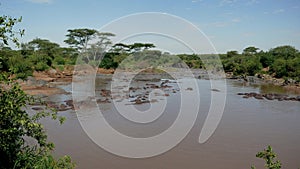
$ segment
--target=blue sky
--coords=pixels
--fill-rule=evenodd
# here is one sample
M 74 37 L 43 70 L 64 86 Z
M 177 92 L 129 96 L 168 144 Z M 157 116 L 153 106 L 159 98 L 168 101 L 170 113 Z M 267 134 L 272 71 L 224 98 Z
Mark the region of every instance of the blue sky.
M 161 12 L 171 14 L 185 19 L 197 26 L 210 39 L 218 53 L 223 53 L 229 50 L 237 50 L 241 52 L 246 46 L 255 46 L 263 50 L 267 50 L 280 45 L 291 45 L 300 50 L 300 0 L 153 0 L 149 1 L 143 0 L 80 0 L 1 0 L 1 4 L 0 9 L 1 13 L 16 17 L 23 16 L 23 21 L 18 26 L 25 29 L 25 35 L 21 41 L 27 42 L 37 37 L 48 39 L 61 45 L 66 46 L 63 41 L 68 29 L 77 28 L 90 28 L 99 29 L 114 20 L 127 15 L 139 12 Z M 177 52 L 186 52 L 178 50 Z

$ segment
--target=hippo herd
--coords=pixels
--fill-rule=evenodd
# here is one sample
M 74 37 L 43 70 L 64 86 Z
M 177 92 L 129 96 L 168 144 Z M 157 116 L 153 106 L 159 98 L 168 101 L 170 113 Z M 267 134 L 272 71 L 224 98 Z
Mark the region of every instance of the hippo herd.
M 300 101 L 300 96 L 290 96 L 286 94 L 269 93 L 264 94 L 252 92 L 248 92 L 250 93 L 237 93 L 237 95 L 240 95 L 244 97 L 242 98 L 250 98 L 252 97 L 259 100 L 264 100 L 262 99 L 270 100 L 287 101 Z

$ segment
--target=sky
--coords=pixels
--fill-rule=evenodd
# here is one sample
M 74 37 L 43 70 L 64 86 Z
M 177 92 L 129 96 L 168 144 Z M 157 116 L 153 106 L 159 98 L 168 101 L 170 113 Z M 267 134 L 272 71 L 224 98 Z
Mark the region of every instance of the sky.
M 148 35 L 131 38 L 127 42 L 142 41 L 155 43 L 158 49 L 165 49 L 174 53 L 183 53 L 187 50 L 182 44 L 186 41 L 194 44 L 200 46 L 204 43 L 210 43 L 218 53 L 225 53 L 230 50 L 236 50 L 240 52 L 245 48 L 249 46 L 255 46 L 265 51 L 281 45 L 290 45 L 300 49 L 300 0 L 153 0 L 149 1 L 143 0 L 64 0 L 1 0 L 0 10 L 1 14 L 16 17 L 22 16 L 23 20 L 16 28 L 25 28 L 25 36 L 21 38 L 21 42 L 28 42 L 35 38 L 43 38 L 59 44 L 62 46 L 68 46 L 63 42 L 66 38 L 67 30 L 77 28 L 88 28 L 107 31 L 114 30 L 115 27 L 129 31 L 133 27 L 153 27 L 149 24 L 158 24 L 154 28 L 160 29 L 166 34 L 173 31 L 172 35 L 179 34 L 186 37 L 185 40 L 179 38 L 183 43 L 177 45 L 173 44 L 174 39 L 164 40 L 169 38 Z M 136 18 L 136 22 L 132 27 L 126 24 L 126 16 L 144 12 L 158 12 L 164 15 L 170 14 L 170 20 L 178 17 L 177 21 L 173 21 L 161 20 L 161 24 L 152 22 L 156 16 L 146 17 L 143 14 Z M 201 41 L 197 36 L 201 36 L 192 28 L 182 31 L 183 25 L 188 23 L 195 27 L 209 40 L 205 42 Z M 123 21 L 125 16 L 125 23 L 119 25 L 114 22 Z M 110 26 L 113 20 L 114 25 Z M 162 45 L 167 43 L 169 46 Z M 118 31 L 112 33 L 118 33 Z

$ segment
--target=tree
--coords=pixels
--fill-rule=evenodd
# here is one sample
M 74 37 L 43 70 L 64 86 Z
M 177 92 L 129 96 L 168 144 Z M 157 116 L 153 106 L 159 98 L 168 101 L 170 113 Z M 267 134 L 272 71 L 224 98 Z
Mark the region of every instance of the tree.
M 136 52 L 151 48 L 154 48 L 155 46 L 154 44 L 146 43 L 136 43 L 129 45 L 129 48 L 131 52 Z
M 299 52 L 296 48 L 288 45 L 283 45 L 285 46 L 279 46 L 275 48 L 269 50 L 270 53 L 276 58 L 284 58 L 286 60 L 290 58 L 295 58 Z
M 29 42 L 28 44 L 30 47 L 30 48 L 34 50 L 35 54 L 32 54 L 37 58 L 43 58 L 38 62 L 44 62 L 39 64 L 45 64 L 48 66 L 52 66 L 52 62 L 57 55 L 59 50 L 58 50 L 60 46 L 58 44 L 48 41 L 50 40 L 37 38 Z M 34 57 L 33 59 L 35 59 Z M 37 64 L 36 62 L 35 64 Z
M 271 52 L 264 52 L 262 51 L 257 54 L 260 56 L 260 61 L 263 67 L 268 67 L 272 65 L 274 63 L 275 59 L 273 55 L 271 54 L 269 53 Z
M 56 113 L 51 111 L 42 111 L 30 116 L 24 109 L 28 104 L 36 103 L 37 100 L 26 94 L 24 92 L 17 83 L 5 76 L 1 75 L 0 79 L 2 82 L 0 90 L 0 164 L 0 168 L 40 168 L 41 161 L 52 160 L 53 163 L 49 163 L 45 168 L 55 167 L 55 165 L 66 165 L 70 168 L 74 167 L 74 164 L 70 161 L 70 157 L 66 156 L 57 161 L 51 156 L 50 151 L 54 149 L 54 144 L 47 141 L 47 136 L 43 127 L 39 120 L 50 115 L 54 119 L 58 118 Z M 36 144 L 32 145 L 27 144 L 25 137 L 36 140 Z M 64 119 L 60 117 L 59 120 L 62 123 Z M 65 161 L 65 163 L 61 163 L 60 161 Z
M 8 45 L 8 42 L 11 41 L 18 46 L 21 44 L 18 41 L 17 35 L 23 36 L 25 31 L 24 29 L 20 29 L 19 31 L 16 31 L 13 29 L 15 25 L 16 24 L 22 21 L 22 17 L 18 18 L 13 18 L 9 16 L 3 15 L 4 16 L 0 16 L 0 40 L 6 45 Z
M 63 41 L 68 44 L 72 47 L 74 47 L 80 51 L 84 50 L 85 51 L 88 45 L 88 42 L 92 39 L 94 38 L 98 31 L 93 29 L 81 28 L 83 29 L 70 29 L 66 31 L 68 31 L 67 38 L 67 39 Z
M 299 51 L 293 47 L 288 45 L 284 45 L 286 46 L 280 46 L 273 49 L 270 49 L 269 52 L 274 58 L 275 60 L 273 64 L 271 66 L 271 71 L 275 73 L 276 73 L 276 77 L 280 78 L 283 77 L 288 77 L 290 73 L 290 71 L 294 70 L 288 65 L 292 65 L 293 64 L 289 64 L 289 60 L 291 60 L 298 57 L 296 56 L 299 56 Z
M 91 59 L 93 62 L 101 60 L 103 56 L 103 54 L 109 45 L 111 44 L 110 37 L 115 36 L 114 34 L 106 32 L 98 32 L 97 30 L 84 28 L 82 29 L 72 29 L 68 30 L 67 38 L 64 42 L 76 48 L 86 62 L 89 63 Z
M 257 51 L 260 49 L 255 47 L 251 46 L 249 47 L 248 47 L 243 50 L 243 54 L 247 56 L 249 56 L 257 54 Z
M 0 75 L 0 146 L 0 169 L 21 168 L 52 168 L 56 169 L 61 168 L 75 168 L 69 156 L 65 156 L 56 161 L 50 153 L 54 149 L 54 144 L 47 141 L 47 136 L 43 127 L 39 120 L 50 115 L 53 119 L 57 119 L 57 114 L 52 111 L 42 111 L 29 115 L 26 111 L 26 105 L 38 102 L 33 97 L 28 95 L 20 88 L 19 84 L 15 80 L 17 79 L 8 78 L 7 72 L 2 72 Z M 20 22 L 20 20 L 4 16 L 0 18 L 0 41 L 1 42 L 8 46 L 8 40 L 12 39 L 15 44 L 19 45 L 18 39 L 16 38 L 12 28 L 16 22 Z M 26 142 L 27 138 L 31 138 L 35 140 L 37 144 L 27 144 Z M 59 118 L 59 120 L 62 124 L 64 118 Z M 25 31 L 20 31 L 21 35 Z
M 89 51 L 91 52 L 92 58 L 94 61 L 98 61 L 102 60 L 105 52 L 109 45 L 113 44 L 112 43 L 110 39 L 110 37 L 116 36 L 114 34 L 107 32 L 98 32 L 96 33 L 95 42 L 91 44 L 90 45 Z
M 118 43 L 114 45 L 113 44 L 111 51 L 111 52 L 120 53 L 120 52 L 123 53 L 128 53 L 139 52 L 143 50 L 146 50 L 151 48 L 155 48 L 155 45 L 151 43 L 140 43 L 128 44 Z
M 229 58 L 235 56 L 239 55 L 238 54 L 238 52 L 236 51 L 228 51 L 227 54 L 228 59 Z
M 120 43 L 116 43 L 118 44 L 114 44 L 110 50 L 110 52 L 118 54 L 121 53 L 126 53 L 130 52 L 130 46 L 126 44 Z

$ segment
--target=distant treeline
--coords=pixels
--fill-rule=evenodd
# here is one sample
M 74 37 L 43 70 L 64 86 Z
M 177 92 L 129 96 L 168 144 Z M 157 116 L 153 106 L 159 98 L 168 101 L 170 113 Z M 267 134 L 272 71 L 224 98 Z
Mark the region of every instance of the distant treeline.
M 125 68 L 149 67 L 155 67 L 162 65 L 174 67 L 187 66 L 191 68 L 206 68 L 199 56 L 195 54 L 178 54 L 176 55 L 152 49 L 156 45 L 149 43 L 142 43 L 126 44 L 120 43 L 112 45 L 110 38 L 116 35 L 111 33 L 101 32 L 91 29 L 69 29 L 65 41 L 71 47 L 61 47 L 57 44 L 46 39 L 37 38 L 27 43 L 21 44 L 19 49 L 14 50 L 4 45 L 0 46 L 0 72 L 9 72 L 16 75 L 19 78 L 25 78 L 33 73 L 33 71 L 43 71 L 51 68 L 59 68 L 63 69 L 64 65 L 73 65 L 77 63 L 88 63 L 92 65 L 107 69 Z M 298 50 L 291 46 L 286 45 L 273 48 L 268 51 L 263 51 L 253 46 L 245 48 L 241 54 L 236 51 L 229 51 L 225 54 L 219 54 L 225 71 L 230 72 L 235 75 L 251 76 L 257 74 L 269 74 L 278 78 L 291 78 L 299 82 L 300 80 L 300 54 Z M 215 57 L 215 55 L 201 55 L 201 58 L 206 58 Z

